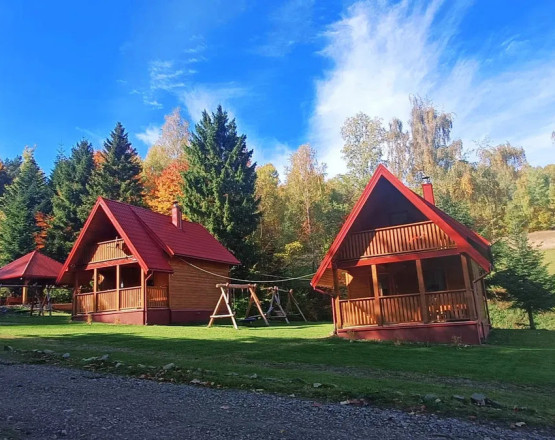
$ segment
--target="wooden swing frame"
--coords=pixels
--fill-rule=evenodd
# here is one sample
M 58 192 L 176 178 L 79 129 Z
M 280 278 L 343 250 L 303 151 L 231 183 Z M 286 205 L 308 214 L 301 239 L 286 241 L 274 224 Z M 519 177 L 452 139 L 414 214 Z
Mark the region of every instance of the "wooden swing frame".
M 294 305 L 305 322 L 308 322 L 293 294 L 293 289 L 286 290 L 278 288 L 277 286 L 269 287 L 264 289 L 270 291 L 271 291 L 270 305 L 266 313 L 266 317 L 269 319 L 276 318 L 282 318 L 289 324 L 288 314 L 286 310 L 290 310 Z M 287 293 L 287 304 L 284 309 L 281 303 L 280 292 Z M 273 316 L 271 314 L 276 306 L 282 314 Z
M 255 304 L 262 318 L 268 327 L 270 325 L 262 309 L 260 301 L 256 293 L 257 284 L 231 284 L 227 283 L 225 284 L 218 284 L 215 286 L 221 290 L 220 296 L 213 313 L 210 317 L 208 328 L 211 327 L 215 319 L 227 318 L 231 318 L 233 326 L 237 331 L 238 328 L 235 313 L 232 309 L 231 302 L 231 293 L 232 289 L 236 289 L 247 290 L 249 293 L 249 303 L 245 319 L 249 318 L 249 312 L 253 303 Z M 225 304 L 228 314 L 218 314 L 222 301 Z

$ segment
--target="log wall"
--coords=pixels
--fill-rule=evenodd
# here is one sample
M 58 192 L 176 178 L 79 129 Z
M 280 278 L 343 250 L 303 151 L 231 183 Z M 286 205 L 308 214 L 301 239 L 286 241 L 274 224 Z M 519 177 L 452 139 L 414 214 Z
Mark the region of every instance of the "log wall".
M 170 308 L 173 310 L 188 309 L 199 310 L 213 310 L 220 295 L 220 290 L 215 287 L 217 283 L 224 283 L 228 280 L 201 271 L 195 268 L 190 266 L 179 258 L 173 258 L 170 262 L 174 271 L 169 280 L 170 292 Z M 192 264 L 203 269 L 225 277 L 229 277 L 229 265 L 220 263 L 195 260 L 190 260 Z

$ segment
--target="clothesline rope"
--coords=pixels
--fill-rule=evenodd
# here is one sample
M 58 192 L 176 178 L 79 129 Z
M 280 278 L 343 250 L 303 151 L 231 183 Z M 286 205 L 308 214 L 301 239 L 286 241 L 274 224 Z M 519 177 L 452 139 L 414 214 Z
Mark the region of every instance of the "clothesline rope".
M 190 266 L 198 270 L 217 277 L 230 280 L 235 281 L 260 284 L 271 284 L 292 281 L 296 280 L 303 281 L 311 281 L 306 277 L 311 277 L 316 273 L 306 274 L 301 276 L 275 280 L 249 280 L 230 277 L 211 272 L 207 270 L 197 266 L 183 259 L 180 259 Z

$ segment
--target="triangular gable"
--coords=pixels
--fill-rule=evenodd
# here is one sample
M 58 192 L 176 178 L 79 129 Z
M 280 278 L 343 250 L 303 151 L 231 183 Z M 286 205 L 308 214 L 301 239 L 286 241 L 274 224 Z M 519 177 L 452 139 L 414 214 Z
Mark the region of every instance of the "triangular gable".
M 472 257 L 484 270 L 489 271 L 491 267 L 490 261 L 470 243 L 469 238 L 477 240 L 478 247 L 482 247 L 489 252 L 489 242 L 449 216 L 434 205 L 428 202 L 407 187 L 398 179 L 383 165 L 379 165 L 339 232 L 333 242 L 314 276 L 311 281 L 311 286 L 316 287 L 327 269 L 331 269 L 333 259 L 357 218 L 380 180 L 385 179 L 395 188 L 426 217 L 439 226 L 456 244 L 458 249 Z
M 83 250 L 82 247 L 91 225 L 99 210 L 102 210 L 130 250 L 140 266 L 144 271 L 154 270 L 172 272 L 172 268 L 168 262 L 164 252 L 142 225 L 130 209 L 124 208 L 129 205 L 119 204 L 116 206 L 103 198 L 99 197 L 96 202 L 57 278 L 57 282 L 60 283 L 64 275 L 75 262 Z

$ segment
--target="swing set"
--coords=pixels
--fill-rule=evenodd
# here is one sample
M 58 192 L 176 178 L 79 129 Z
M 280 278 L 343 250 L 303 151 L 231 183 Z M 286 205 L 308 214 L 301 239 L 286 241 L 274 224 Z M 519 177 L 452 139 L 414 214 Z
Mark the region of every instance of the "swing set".
M 261 302 L 256 292 L 257 284 L 227 284 L 217 284 L 215 287 L 220 289 L 221 293 L 213 313 L 210 317 L 208 327 L 211 327 L 215 319 L 230 318 L 235 329 L 238 329 L 236 317 L 235 304 L 236 291 L 240 289 L 241 295 L 248 291 L 249 299 L 245 317 L 238 322 L 245 323 L 250 323 L 262 318 L 268 327 L 270 319 L 282 318 L 289 324 L 287 311 L 291 312 L 294 305 L 299 313 L 295 314 L 301 316 L 306 323 L 307 320 L 293 294 L 293 289 L 288 290 L 280 289 L 277 286 L 262 288 L 270 294 L 270 299 L 269 306 L 266 312 L 263 311 Z M 280 292 L 287 293 L 288 300 L 285 309 L 281 306 Z M 250 315 L 253 303 L 256 307 L 258 314 Z M 220 308 L 225 305 L 225 310 L 220 314 Z

